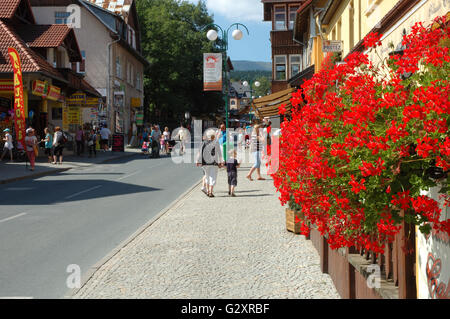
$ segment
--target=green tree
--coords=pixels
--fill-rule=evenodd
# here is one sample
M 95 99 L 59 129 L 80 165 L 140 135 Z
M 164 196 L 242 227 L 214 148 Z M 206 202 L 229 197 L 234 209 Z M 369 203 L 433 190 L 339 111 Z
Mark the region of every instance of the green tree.
M 189 111 L 192 116 L 214 113 L 223 103 L 221 92 L 203 92 L 203 52 L 214 52 L 212 44 L 207 40 L 204 28 L 214 20 L 208 13 L 205 3 L 201 1 L 195 5 L 186 1 L 168 0 L 136 0 L 142 37 L 142 52 L 145 58 L 150 62 L 150 66 L 146 68 L 144 81 L 145 95 L 145 106 L 150 114 L 150 121 L 160 121 L 165 125 L 171 124 L 175 125 L 184 118 L 185 111 Z

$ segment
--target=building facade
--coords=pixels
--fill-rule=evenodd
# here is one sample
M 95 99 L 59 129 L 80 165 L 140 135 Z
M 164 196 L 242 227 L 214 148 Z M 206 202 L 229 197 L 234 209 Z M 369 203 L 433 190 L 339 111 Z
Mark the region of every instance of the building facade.
M 0 9 L 0 52 L 5 59 L 0 60 L 0 128 L 7 128 L 14 129 L 12 121 L 13 109 L 13 72 L 8 57 L 8 47 L 14 47 L 19 53 L 22 65 L 24 92 L 24 106 L 27 125 L 35 128 L 38 137 L 44 137 L 44 127 L 63 126 L 64 118 L 69 117 L 68 104 L 73 94 L 77 93 L 93 100 L 98 100 L 100 94 L 81 77 L 71 71 L 72 63 L 82 63 L 82 56 L 73 29 L 65 25 L 58 25 L 50 24 L 38 25 L 32 11 L 29 0 L 7 0 Z
M 305 62 L 302 55 L 303 45 L 293 39 L 293 35 L 296 13 L 304 1 L 286 0 L 261 0 L 264 7 L 263 20 L 271 22 L 272 26 L 270 34 L 270 38 L 272 51 L 272 81 L 271 92 L 274 93 L 287 89 L 289 86 L 288 80 L 301 71 L 302 66 Z
M 104 106 L 99 109 L 99 124 L 107 124 L 114 133 L 124 134 L 126 142 L 131 140 L 132 135 L 136 135 L 137 129 L 136 116 L 143 112 L 143 102 L 144 94 L 143 89 L 144 67 L 149 63 L 141 56 L 140 35 L 136 7 L 133 0 L 118 1 L 56 0 L 32 0 L 33 12 L 38 23 L 54 23 L 69 24 L 73 27 L 78 40 L 83 61 L 72 65 L 73 71 L 84 75 L 86 80 L 102 95 Z

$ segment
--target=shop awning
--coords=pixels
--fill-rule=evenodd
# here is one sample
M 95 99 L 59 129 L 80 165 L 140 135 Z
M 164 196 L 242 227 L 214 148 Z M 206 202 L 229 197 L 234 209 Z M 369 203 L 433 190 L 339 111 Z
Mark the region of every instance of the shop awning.
M 253 100 L 252 107 L 255 111 L 256 115 L 260 118 L 275 116 L 279 115 L 279 107 L 284 104 L 286 109 L 289 112 L 292 106 L 290 100 L 292 98 L 292 94 L 297 88 L 290 88 L 285 90 L 281 91 Z

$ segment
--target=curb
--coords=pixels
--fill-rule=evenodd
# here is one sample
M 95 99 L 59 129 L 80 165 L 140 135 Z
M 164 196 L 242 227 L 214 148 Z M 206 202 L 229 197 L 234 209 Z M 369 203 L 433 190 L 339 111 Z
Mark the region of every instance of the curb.
M 34 173 L 30 175 L 21 176 L 3 180 L 0 180 L 0 184 L 5 184 L 22 180 L 27 179 L 36 178 L 63 172 L 77 167 L 75 166 L 70 166 L 72 167 L 60 168 L 56 168 L 48 171 L 36 173 Z M 89 167 L 95 165 L 102 164 L 111 161 L 119 159 L 131 157 L 140 153 L 133 153 L 131 154 L 125 154 L 121 156 L 106 159 L 102 161 L 95 163 L 91 163 L 90 165 L 86 165 L 85 167 Z
M 99 269 L 116 255 L 123 249 L 127 246 L 141 234 L 156 222 L 161 217 L 175 206 L 183 199 L 189 195 L 201 183 L 203 178 L 201 179 L 168 205 L 168 206 L 160 211 L 156 216 L 152 218 L 126 239 L 117 246 L 109 253 L 98 262 L 91 267 L 89 269 L 83 276 L 81 280 L 80 288 L 74 288 L 69 290 L 61 299 L 73 299 L 73 296 L 77 294 L 87 283 Z

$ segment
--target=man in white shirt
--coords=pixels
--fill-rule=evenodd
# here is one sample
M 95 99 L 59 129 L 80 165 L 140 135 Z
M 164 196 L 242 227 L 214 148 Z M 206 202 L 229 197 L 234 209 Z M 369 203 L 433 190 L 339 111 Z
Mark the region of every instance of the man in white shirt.
M 105 151 L 109 150 L 108 142 L 111 134 L 111 132 L 107 127 L 107 125 L 104 125 L 100 131 L 101 140 L 100 141 L 100 147 Z
M 4 149 L 2 155 L 0 159 L 0 161 L 4 159 L 3 158 L 9 151 L 11 162 L 13 161 L 13 156 L 12 152 L 13 146 L 12 137 L 8 128 L 6 128 L 3 132 L 5 133 L 5 137 L 4 137 L 3 141 L 5 141 L 4 145 Z

